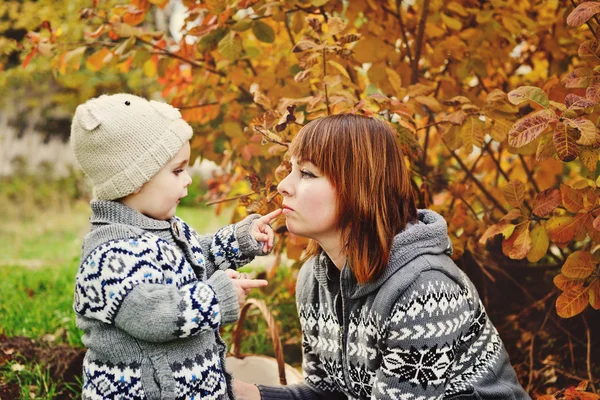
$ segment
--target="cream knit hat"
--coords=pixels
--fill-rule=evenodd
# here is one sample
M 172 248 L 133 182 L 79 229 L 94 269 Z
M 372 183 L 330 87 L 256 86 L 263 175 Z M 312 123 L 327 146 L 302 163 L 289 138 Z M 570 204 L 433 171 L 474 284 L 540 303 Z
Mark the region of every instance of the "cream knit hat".
M 71 126 L 71 142 L 77 160 L 84 172 L 92 180 L 94 199 L 114 200 L 125 196 L 135 191 L 152 178 L 181 148 L 192 136 L 192 128 L 183 120 L 179 111 L 168 104 L 152 101 L 130 94 L 114 94 L 94 98 L 77 107 Z

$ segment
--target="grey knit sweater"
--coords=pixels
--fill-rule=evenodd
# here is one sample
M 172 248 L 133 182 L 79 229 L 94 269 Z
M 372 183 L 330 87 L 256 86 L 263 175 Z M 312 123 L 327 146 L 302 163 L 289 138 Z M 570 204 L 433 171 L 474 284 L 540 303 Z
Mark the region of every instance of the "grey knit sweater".
M 249 216 L 240 223 L 222 228 L 213 236 L 200 236 L 181 219 L 174 217 L 167 221 L 151 219 L 117 201 L 92 201 L 91 231 L 83 239 L 81 263 L 76 279 L 74 304 L 77 326 L 84 331 L 82 341 L 88 349 L 84 360 L 82 395 L 84 399 L 234 399 L 230 375 L 224 369 L 226 347 L 218 332 L 220 325 L 238 320 L 239 307 L 235 290 L 231 280 L 223 270 L 245 264 L 261 253 L 261 245 L 248 234 L 251 223 L 258 215 Z
M 452 251 L 446 224 L 440 215 L 428 210 L 419 210 L 419 222 L 410 225 L 394 238 L 389 266 L 376 282 L 359 285 L 347 265 L 339 273 L 325 254 L 310 259 L 301 269 L 297 283 L 297 304 L 303 336 L 303 366 L 306 383 L 285 387 L 258 386 L 263 399 L 334 399 L 339 398 L 421 400 L 448 399 L 530 399 L 518 382 L 498 333 L 489 319 L 472 283 L 447 255 Z

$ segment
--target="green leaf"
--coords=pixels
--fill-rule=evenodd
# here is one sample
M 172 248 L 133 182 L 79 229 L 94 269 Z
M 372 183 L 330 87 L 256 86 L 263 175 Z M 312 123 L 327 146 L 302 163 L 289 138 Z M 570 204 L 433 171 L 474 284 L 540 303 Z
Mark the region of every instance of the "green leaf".
M 232 61 L 239 59 L 241 55 L 243 50 L 242 41 L 240 37 L 236 33 L 232 32 L 219 41 L 218 46 L 218 51 L 226 58 Z
M 257 39 L 263 42 L 268 43 L 273 43 L 275 39 L 275 34 L 273 29 L 267 24 L 261 21 L 254 21 L 253 25 L 252 30 Z
M 251 28 L 253 25 L 253 21 L 250 19 L 246 18 L 238 21 L 234 24 L 231 26 L 231 30 L 238 32 L 242 32 L 247 30 Z
M 508 93 L 508 98 L 511 103 L 517 105 L 525 101 L 532 101 L 540 105 L 545 108 L 548 108 L 549 104 L 549 99 L 545 91 L 537 87 L 531 86 L 522 86 Z

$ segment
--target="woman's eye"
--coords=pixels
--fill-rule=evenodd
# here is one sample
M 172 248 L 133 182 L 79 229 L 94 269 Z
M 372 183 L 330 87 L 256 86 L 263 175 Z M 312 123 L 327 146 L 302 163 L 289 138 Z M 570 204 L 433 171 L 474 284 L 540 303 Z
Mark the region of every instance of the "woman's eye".
M 300 172 L 302 177 L 305 178 L 314 178 L 315 176 L 314 174 L 306 170 L 301 170 Z

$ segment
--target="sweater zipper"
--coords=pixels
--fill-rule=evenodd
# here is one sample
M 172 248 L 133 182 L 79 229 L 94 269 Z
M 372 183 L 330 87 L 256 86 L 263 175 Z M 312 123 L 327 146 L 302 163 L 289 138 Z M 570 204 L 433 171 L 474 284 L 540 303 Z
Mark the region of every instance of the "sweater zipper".
M 345 299 L 344 293 L 343 280 L 341 275 L 340 277 L 340 286 L 341 308 L 341 322 L 339 331 L 340 333 L 340 342 L 342 358 L 342 369 L 344 382 L 348 392 L 353 394 L 352 389 L 349 383 L 348 378 L 348 371 L 346 349 L 346 338 L 344 333 L 345 329 L 345 316 L 344 297 Z

